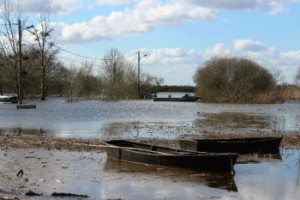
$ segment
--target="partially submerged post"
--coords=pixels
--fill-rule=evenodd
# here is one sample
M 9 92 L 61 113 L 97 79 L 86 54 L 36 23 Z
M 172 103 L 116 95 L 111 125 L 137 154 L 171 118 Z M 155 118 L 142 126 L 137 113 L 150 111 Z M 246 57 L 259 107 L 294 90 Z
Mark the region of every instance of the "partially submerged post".
M 18 19 L 18 28 L 19 40 L 18 45 L 19 43 L 19 51 L 18 55 L 19 63 L 19 77 L 18 94 L 18 104 L 17 109 L 22 103 L 22 88 L 21 84 L 22 80 L 22 34 L 21 25 L 21 21 L 22 20 Z

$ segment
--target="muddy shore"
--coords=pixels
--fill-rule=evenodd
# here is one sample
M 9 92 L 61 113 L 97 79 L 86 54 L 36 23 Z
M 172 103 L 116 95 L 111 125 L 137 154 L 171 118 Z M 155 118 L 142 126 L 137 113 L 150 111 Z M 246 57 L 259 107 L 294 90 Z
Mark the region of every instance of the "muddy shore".
M 41 152 L 49 152 L 49 155 L 56 154 L 52 152 L 90 152 L 97 156 L 100 154 L 105 154 L 103 148 L 103 139 L 69 139 L 59 138 L 40 136 L 16 135 L 0 135 L 0 150 L 6 153 L 2 156 L 8 157 L 12 153 L 17 150 L 32 152 L 38 154 Z M 283 139 L 281 146 L 285 148 L 296 148 L 300 149 L 300 135 L 296 134 L 285 133 L 275 133 L 271 135 L 277 136 L 282 135 Z M 27 194 L 22 193 L 22 195 L 18 195 L 18 187 L 14 188 L 14 184 L 12 183 L 11 193 L 8 193 L 0 187 L 0 199 L 30 199 L 34 197 L 27 195 L 32 192 L 31 196 L 36 194 L 28 189 Z M 164 139 L 146 139 L 140 138 L 137 140 L 144 142 L 152 144 L 175 147 L 178 147 L 176 140 Z M 238 134 L 203 134 L 200 138 L 214 138 L 235 137 L 242 136 Z M 11 180 L 11 176 L 16 176 L 16 171 L 14 174 L 9 177 L 3 173 L 0 178 L 7 179 Z M 267 136 L 260 134 L 249 134 L 245 137 L 258 136 Z M 61 166 L 62 169 L 67 170 L 67 166 Z M 71 198 L 67 196 L 58 197 L 61 198 Z M 191 138 L 195 136 L 186 136 L 184 137 Z M 75 195 L 77 194 L 72 193 L 66 195 Z M 82 197 L 76 198 L 74 199 L 82 199 Z M 270 134 L 266 135 L 270 136 Z M 37 158 L 40 156 L 36 156 Z M 44 168 L 45 166 L 41 167 Z M 61 194 L 65 195 L 64 193 Z
M 25 148 L 41 148 L 49 150 L 58 149 L 58 150 L 81 151 L 98 151 L 103 149 L 103 139 L 69 139 L 49 137 L 37 136 L 4 135 L 0 135 L 0 147 Z M 260 134 L 204 134 L 196 138 L 231 138 L 242 136 L 246 137 L 273 136 L 284 136 L 281 145 L 282 147 L 291 148 L 300 148 L 300 134 L 280 133 L 275 133 L 273 134 L 266 134 L 268 135 Z M 174 147 L 178 147 L 177 146 L 176 140 L 164 139 L 145 139 L 141 138 L 137 140 L 144 142 L 152 144 L 162 145 Z M 185 138 L 192 138 L 196 136 L 185 136 Z

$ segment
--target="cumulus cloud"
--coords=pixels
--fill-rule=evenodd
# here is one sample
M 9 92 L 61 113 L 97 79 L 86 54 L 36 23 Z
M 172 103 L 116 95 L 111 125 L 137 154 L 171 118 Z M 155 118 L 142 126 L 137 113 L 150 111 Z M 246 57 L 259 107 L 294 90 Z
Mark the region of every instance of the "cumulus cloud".
M 91 20 L 72 24 L 60 24 L 60 30 L 57 34 L 60 40 L 66 42 L 86 42 L 98 40 L 107 40 L 126 35 L 136 33 L 148 32 L 160 26 L 173 26 L 183 24 L 191 21 L 208 20 L 215 20 L 219 11 L 222 10 L 243 10 L 258 9 L 266 11 L 271 15 L 276 15 L 286 10 L 285 5 L 287 3 L 294 0 L 262 0 L 258 1 L 248 0 L 228 0 L 224 1 L 214 0 L 207 1 L 205 0 L 183 0 L 179 1 L 175 0 L 169 0 L 165 1 L 159 0 L 118 0 L 114 1 L 106 0 L 95 0 L 94 2 L 99 5 L 111 5 L 111 6 L 123 4 L 127 6 L 122 10 L 113 11 L 107 15 L 100 15 L 94 16 Z M 33 0 L 24 0 L 22 4 L 33 9 L 38 9 L 42 6 L 63 12 L 67 12 L 67 10 L 74 9 L 78 0 L 68 0 L 63 3 L 59 0 L 46 0 L 41 3 L 41 1 Z
M 240 56 L 248 58 L 253 60 L 258 63 L 272 72 L 280 72 L 284 78 L 283 82 L 293 83 L 295 74 L 300 62 L 300 51 L 295 51 L 281 52 L 277 50 L 273 47 L 270 47 L 258 41 L 244 40 L 235 40 L 232 45 L 224 46 L 223 51 L 227 51 L 231 52 L 230 56 Z M 208 49 L 205 55 L 209 54 L 210 49 Z
M 198 7 L 191 5 L 176 3 L 170 3 L 164 4 L 159 1 L 152 1 L 144 0 L 138 2 L 133 9 L 127 8 L 121 11 L 113 11 L 107 16 L 98 15 L 93 18 L 90 21 L 72 24 L 71 25 L 65 24 L 59 24 L 61 32 L 58 32 L 59 38 L 63 41 L 71 42 L 84 41 L 103 40 L 125 35 L 130 33 L 145 32 L 149 31 L 159 26 L 167 25 L 176 25 L 184 23 L 190 20 L 213 20 L 217 14 L 214 10 L 206 8 Z
M 32 13 L 47 12 L 58 14 L 64 14 L 72 11 L 82 6 L 82 2 L 78 0 L 63 0 L 65 1 L 57 0 L 24 0 L 20 1 L 16 0 L 12 0 L 10 3 L 14 5 L 19 5 L 21 10 L 21 11 L 26 12 Z
M 208 7 L 212 8 L 223 9 L 245 9 L 254 8 L 257 3 L 257 1 L 249 0 L 242 0 L 244 1 L 236 0 L 227 0 L 223 1 L 217 0 L 208 0 L 210 1 L 204 0 L 184 0 L 186 3 L 195 5 L 200 6 Z
M 193 64 L 198 61 L 194 59 L 199 59 L 199 55 L 197 51 L 193 49 L 186 51 L 180 48 L 165 48 L 163 49 L 142 49 L 141 51 L 142 53 L 147 55 L 147 56 L 144 60 L 145 65 L 146 64 L 164 64 L 168 65 L 179 64 L 187 64 L 191 63 Z
M 239 40 L 235 40 L 233 44 L 233 49 L 239 51 L 243 50 L 241 51 L 258 52 L 265 51 L 267 48 L 267 46 L 260 42 L 251 40 L 242 40 L 237 39 Z
M 220 9 L 225 10 L 243 10 L 258 9 L 266 11 L 271 15 L 276 15 L 286 11 L 287 10 L 284 5 L 284 4 L 293 1 L 291 0 L 242 0 L 244 1 L 238 0 L 226 0 L 222 1 L 218 0 L 208 0 L 210 1 L 204 0 L 183 0 L 188 4 L 192 4 L 197 6 L 201 6 L 210 8 L 214 8 L 220 10 Z
M 169 0 L 165 1 L 159 0 L 139 0 L 141 1 L 133 0 L 95 0 L 95 3 L 99 5 L 113 5 L 111 6 L 130 4 L 135 4 L 136 8 L 140 8 L 141 6 L 145 8 L 150 6 L 152 7 L 155 5 L 171 5 L 178 4 L 184 7 L 199 7 L 208 9 L 219 10 L 242 10 L 259 9 L 267 12 L 271 15 L 277 15 L 287 10 L 284 4 L 291 2 L 297 2 L 298 0 L 240 0 L 227 0 L 223 1 L 217 0 L 183 0 L 179 1 L 175 0 Z M 13 0 L 13 2 L 19 2 L 19 3 L 24 11 L 34 12 L 38 12 L 46 10 L 55 13 L 64 13 L 69 12 L 77 8 L 83 7 L 84 4 L 89 4 L 88 2 L 84 2 L 79 0 L 42 0 L 44 1 L 36 0 L 23 0 L 21 1 Z
M 164 78 L 164 84 L 176 84 L 189 85 L 193 85 L 193 81 L 192 78 L 200 61 L 201 56 L 199 52 L 194 49 L 186 50 L 179 48 L 164 48 L 162 49 L 139 49 L 142 55 L 146 54 L 146 57 L 142 57 L 141 62 L 141 66 L 142 70 L 156 76 Z
M 295 75 L 300 63 L 300 51 L 293 51 L 281 52 L 259 41 L 247 40 L 240 39 L 232 42 L 231 44 L 227 45 L 220 43 L 216 44 L 213 46 L 202 51 L 198 51 L 193 49 L 189 50 L 186 50 L 179 48 L 149 49 L 141 49 L 142 54 L 147 54 L 147 57 L 142 59 L 142 65 L 143 69 L 152 74 L 154 74 L 160 77 L 165 77 L 165 83 L 170 84 L 174 83 L 183 84 L 193 84 L 192 78 L 198 67 L 205 63 L 208 60 L 214 57 L 228 56 L 229 57 L 244 57 L 253 60 L 270 71 L 271 73 L 276 72 L 280 72 L 284 79 L 281 81 L 288 83 L 294 83 Z M 183 83 L 182 80 L 187 80 L 187 82 Z M 184 75 L 185 79 L 181 79 Z

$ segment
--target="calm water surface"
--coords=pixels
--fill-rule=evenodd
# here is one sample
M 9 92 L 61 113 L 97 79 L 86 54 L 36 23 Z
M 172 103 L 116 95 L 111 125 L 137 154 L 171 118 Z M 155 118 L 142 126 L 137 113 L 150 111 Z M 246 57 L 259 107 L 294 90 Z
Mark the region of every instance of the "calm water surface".
M 225 175 L 166 169 L 111 161 L 107 159 L 105 153 L 56 151 L 22 149 L 8 150 L 4 148 L 0 150 L 0 189 L 9 190 L 17 186 L 26 191 L 31 190 L 49 195 L 53 192 L 64 192 L 89 195 L 93 199 L 216 199 L 241 199 L 286 200 L 300 198 L 300 149 L 282 149 L 280 157 L 267 156 L 263 158 L 252 157 L 255 161 L 235 165 L 236 174 L 234 177 Z M 299 134 L 300 128 L 300 103 L 291 103 L 268 105 L 244 105 L 189 103 L 171 102 L 154 102 L 150 100 L 126 101 L 107 102 L 103 101 L 87 101 L 68 103 L 62 98 L 50 98 L 44 102 L 39 101 L 31 102 L 37 105 L 37 109 L 23 110 L 17 110 L 16 105 L 6 104 L 0 104 L 0 134 L 18 133 L 29 134 L 42 134 L 59 137 L 90 138 L 102 138 L 117 137 L 134 138 L 138 137 L 159 138 L 172 138 L 182 137 L 188 134 L 200 134 L 204 132 L 239 133 L 284 131 L 293 134 Z M 28 182 L 16 178 L 16 174 L 20 169 L 24 169 Z
M 105 200 L 109 199 L 156 200 L 195 200 L 199 199 L 242 200 L 294 200 L 299 199 L 300 193 L 300 153 L 299 149 L 282 149 L 281 154 L 281 159 L 266 158 L 245 164 L 236 164 L 235 169 L 236 173 L 234 177 L 229 174 L 215 173 L 209 173 L 193 171 L 163 168 L 138 164 L 132 164 L 125 162 L 120 162 L 107 159 L 105 153 L 87 152 L 53 151 L 29 149 L 16 149 L 8 151 L 4 148 L 0 150 L 1 165 L 0 166 L 0 189 L 8 192 L 17 187 L 20 193 L 31 190 L 37 193 L 42 193 L 47 200 L 53 192 L 87 195 L 92 199 L 96 199 Z M 16 175 L 21 168 L 24 172 L 23 177 L 16 177 Z M 42 199 L 38 197 L 35 199 Z
M 0 104 L 0 133 L 21 132 L 34 132 L 63 137 L 74 137 L 87 138 L 115 136 L 120 137 L 139 137 L 174 138 L 188 134 L 198 134 L 202 132 L 233 132 L 246 133 L 258 131 L 270 132 L 275 131 L 280 131 L 289 132 L 295 134 L 299 133 L 300 127 L 300 103 L 294 103 L 254 105 L 218 104 L 191 103 L 173 102 L 153 102 L 152 100 L 122 101 L 111 102 L 101 101 L 85 101 L 70 103 L 65 102 L 64 98 L 49 98 L 46 102 L 37 101 L 29 102 L 37 105 L 37 109 L 20 110 L 16 109 L 16 105 L 8 104 Z

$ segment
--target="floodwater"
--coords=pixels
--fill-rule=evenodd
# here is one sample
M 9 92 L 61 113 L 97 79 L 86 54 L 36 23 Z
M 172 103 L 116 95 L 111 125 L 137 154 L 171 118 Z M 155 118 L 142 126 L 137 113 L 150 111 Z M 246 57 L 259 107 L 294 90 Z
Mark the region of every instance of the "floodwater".
M 280 104 L 258 104 L 254 105 L 242 104 L 208 104 L 191 102 L 187 103 L 179 102 L 154 102 L 151 100 L 144 100 L 116 101 L 112 102 L 102 101 L 85 101 L 69 103 L 62 98 L 49 98 L 46 102 L 36 101 L 32 101 L 27 103 L 36 104 L 37 109 L 16 109 L 16 105 L 10 104 L 0 104 L 0 134 L 19 133 L 29 133 L 44 134 L 57 137 L 80 138 L 124 137 L 129 138 L 143 137 L 150 138 L 160 138 L 173 139 L 190 134 L 200 134 L 204 132 L 237 133 L 248 133 L 260 131 L 265 133 L 277 131 L 281 131 L 296 134 L 300 132 L 300 102 L 295 102 Z
M 175 200 L 184 199 L 188 200 L 201 199 L 222 199 L 245 200 L 259 199 L 264 200 L 283 200 L 298 199 L 300 195 L 300 149 L 281 149 L 281 159 L 265 156 L 267 157 L 261 158 L 251 155 L 257 161 L 250 161 L 246 163 L 235 165 L 235 177 L 227 173 L 211 173 L 165 168 L 159 168 L 151 166 L 107 159 L 106 153 L 100 152 L 87 152 L 53 151 L 30 149 L 0 149 L 0 156 L 1 160 L 0 169 L 0 187 L 2 192 L 24 194 L 29 191 L 43 195 L 36 197 L 28 197 L 28 199 L 55 199 L 50 195 L 53 193 L 69 193 L 79 195 L 87 195 L 91 199 L 108 199 L 155 200 L 170 199 Z M 22 176 L 15 176 L 21 168 L 24 173 Z
M 13 192 L 24 193 L 30 190 L 43 195 L 46 199 L 50 198 L 51 193 L 56 192 L 88 195 L 92 199 L 239 199 L 248 200 L 257 199 L 271 200 L 298 199 L 300 195 L 300 149 L 281 149 L 281 155 L 260 157 L 256 155 L 245 158 L 235 166 L 236 173 L 234 177 L 227 174 L 218 174 L 170 169 L 166 169 L 109 160 L 104 152 L 86 152 L 52 151 L 32 149 L 9 149 L 1 148 L 0 153 L 0 192 Z M 281 104 L 259 104 L 255 105 L 217 104 L 170 102 L 154 102 L 150 100 L 137 100 L 109 102 L 105 101 L 85 101 L 69 103 L 62 98 L 49 98 L 46 102 L 36 101 L 27 102 L 36 105 L 37 109 L 30 109 L 18 110 L 14 104 L 0 104 L 0 134 L 32 134 L 68 138 L 95 138 L 100 139 L 115 138 L 157 138 L 172 139 L 181 138 L 188 135 L 200 135 L 204 133 L 262 133 L 284 132 L 290 134 L 300 134 L 300 102 L 292 102 Z M 24 172 L 23 178 L 15 176 L 21 168 Z

